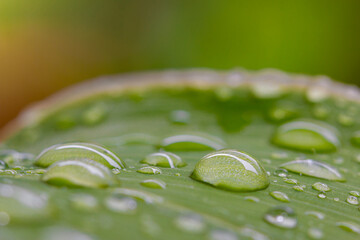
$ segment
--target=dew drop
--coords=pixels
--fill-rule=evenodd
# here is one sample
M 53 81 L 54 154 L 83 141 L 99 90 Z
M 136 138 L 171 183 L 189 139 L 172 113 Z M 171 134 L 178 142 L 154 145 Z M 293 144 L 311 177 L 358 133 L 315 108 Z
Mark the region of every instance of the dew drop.
M 340 143 L 338 138 L 336 129 L 330 126 L 325 123 L 317 121 L 303 120 L 299 120 L 283 124 L 277 129 L 272 139 L 272 142 L 277 145 L 283 147 L 296 150 L 312 152 L 314 151 L 321 152 L 328 152 L 335 151 L 339 147 Z
M 286 202 L 290 202 L 290 200 L 288 196 L 284 193 L 279 191 L 274 191 L 269 193 L 271 197 L 272 196 L 275 199 L 279 201 Z
M 285 169 L 278 169 L 274 171 L 274 175 L 281 177 L 287 177 L 288 175 L 288 171 Z
M 312 188 L 318 191 L 323 192 L 327 192 L 331 190 L 331 189 L 327 184 L 319 182 L 315 182 L 317 183 L 312 184 Z
M 309 228 L 307 233 L 310 238 L 313 239 L 321 239 L 323 237 L 323 233 L 321 229 L 315 228 Z
M 150 188 L 159 189 L 165 189 L 166 187 L 166 183 L 164 181 L 157 179 L 146 179 L 148 180 L 143 180 L 140 184 L 143 186 Z
M 186 165 L 186 164 L 178 155 L 168 152 L 161 152 L 157 153 L 154 153 L 149 155 L 145 157 L 146 158 L 140 162 L 143 163 L 156 166 L 170 168 L 182 167 Z
M 145 174 L 161 174 L 161 170 L 159 168 L 150 166 L 146 166 L 144 167 L 143 167 L 137 170 L 137 172 Z
M 297 191 L 302 192 L 305 190 L 303 189 L 307 187 L 304 185 L 296 185 L 292 187 L 294 188 L 293 189 Z
M 297 160 L 289 162 L 286 163 L 281 165 L 281 167 L 290 171 L 301 174 L 318 178 L 336 181 L 345 181 L 345 179 L 340 173 L 337 169 L 327 164 L 317 161 L 309 159 L 305 160 Z
M 277 107 L 272 108 L 268 113 L 268 117 L 270 121 L 275 122 L 283 122 L 292 119 L 296 118 L 298 114 L 293 108 L 277 106 Z
M 306 97 L 308 101 L 314 103 L 318 103 L 323 101 L 328 98 L 328 92 L 325 88 L 317 86 L 315 87 L 310 87 L 306 92 Z
M 298 184 L 298 181 L 295 179 L 290 179 L 286 178 L 285 177 L 284 182 L 290 184 L 294 184 L 294 185 Z
M 137 208 L 137 204 L 136 200 L 130 197 L 126 197 L 119 195 L 114 195 L 105 199 L 105 206 L 110 210 L 114 212 L 121 213 L 131 214 L 135 212 Z
M 211 230 L 209 237 L 209 240 L 236 240 L 238 239 L 236 234 L 233 232 L 232 232 L 225 230 L 215 229 L 217 230 Z
M 168 150 L 177 151 L 196 151 L 215 150 L 219 150 L 224 148 L 225 144 L 221 139 L 211 136 L 205 136 L 185 134 L 183 135 L 177 135 L 168 137 L 163 140 L 161 145 L 164 149 Z
M 72 160 L 60 161 L 56 162 L 50 166 L 45 174 L 43 174 L 41 180 L 49 184 L 58 186 L 79 187 L 106 188 L 106 187 L 117 184 L 117 180 L 109 169 L 103 165 L 97 162 L 86 159 L 81 160 Z
M 358 205 L 359 203 L 358 198 L 354 196 L 348 196 L 346 200 L 346 202 L 352 205 Z
M 295 214 L 292 208 L 285 206 L 278 206 L 271 209 L 266 213 L 264 217 L 265 221 L 275 226 L 282 228 L 286 228 L 288 229 L 295 228 L 297 224 L 297 219 Z
M 325 197 L 327 196 L 323 193 L 319 193 L 318 196 L 318 198 L 323 199 L 327 198 Z
M 198 233 L 203 232 L 205 228 L 205 224 L 202 217 L 200 215 L 194 214 L 184 214 L 186 215 L 181 215 L 177 217 L 175 221 L 175 225 L 180 229 L 187 232 Z
M 331 111 L 327 108 L 323 106 L 315 106 L 313 110 L 313 113 L 314 117 L 318 118 L 319 119 L 323 119 L 323 120 L 327 118 L 329 115 Z
M 344 230 L 348 232 L 352 232 L 355 233 L 360 234 L 360 226 L 354 223 L 348 222 L 337 222 L 336 225 L 337 226 Z
M 254 191 L 266 188 L 269 184 L 269 178 L 266 172 L 259 162 L 245 153 L 235 150 L 224 150 L 211 153 L 203 157 L 196 165 L 191 177 L 196 180 L 210 184 L 218 188 L 233 191 Z
M 360 193 L 357 191 L 350 191 L 349 194 L 356 197 L 360 197 Z
M 306 211 L 305 214 L 306 215 L 315 217 L 320 220 L 323 220 L 325 217 L 326 216 L 322 213 L 314 211 Z
M 10 221 L 10 216 L 5 212 L 0 212 L 0 226 L 4 226 L 8 225 L 8 224 Z
M 62 240 L 66 239 L 73 240 L 94 240 L 94 238 L 90 237 L 90 236 L 76 230 L 68 228 L 62 227 L 50 227 L 52 228 L 48 228 L 43 232 L 41 240 Z
M 98 124 L 102 122 L 106 117 L 108 113 L 106 106 L 103 104 L 98 104 L 91 107 L 84 112 L 82 118 L 83 123 L 90 126 Z
M 94 211 L 98 206 L 98 202 L 97 200 L 94 196 L 87 194 L 75 194 L 71 196 L 70 195 L 69 201 L 70 199 L 70 205 L 74 208 L 78 210 L 92 212 L 90 211 Z
M 175 123 L 176 124 L 188 124 L 190 122 L 190 118 L 191 118 L 190 112 L 182 110 L 175 110 L 170 113 L 170 118 L 171 122 Z
M 149 204 L 153 204 L 155 203 L 160 204 L 163 202 L 163 198 L 157 195 L 151 193 L 133 189 L 123 188 L 118 188 L 114 190 L 114 193 L 118 194 L 122 194 L 133 198 L 141 200 Z
M 332 199 L 336 202 L 337 202 L 341 199 L 337 198 Z
M 254 96 L 255 97 L 259 99 L 270 99 L 277 98 L 281 97 L 284 93 L 284 90 L 282 86 L 280 85 L 274 84 L 270 82 L 261 82 L 257 83 L 254 83 L 251 87 L 252 93 Z
M 342 126 L 344 126 L 348 127 L 354 125 L 355 121 L 352 117 L 345 114 L 339 114 L 337 120 Z
M 102 164 L 110 168 L 117 168 L 122 169 L 125 167 L 125 163 L 121 160 L 113 153 L 106 149 L 100 146 L 94 144 L 86 143 L 69 143 L 67 144 L 58 144 L 50 147 L 41 152 L 35 161 L 35 165 L 42 167 L 47 167 L 54 163 L 58 161 L 67 160 L 76 160 L 89 159 Z
M 257 202 L 255 203 L 260 202 L 259 198 L 252 196 L 245 196 L 244 199 L 251 202 Z

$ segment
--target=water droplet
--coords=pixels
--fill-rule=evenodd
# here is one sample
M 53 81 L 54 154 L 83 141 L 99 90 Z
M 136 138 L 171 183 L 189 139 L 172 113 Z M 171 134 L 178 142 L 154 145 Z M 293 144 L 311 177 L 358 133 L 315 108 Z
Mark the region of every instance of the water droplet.
M 181 215 L 175 219 L 175 224 L 178 228 L 187 232 L 198 233 L 202 232 L 205 228 L 205 224 L 202 217 L 200 215 L 194 214 L 184 214 L 186 215 Z
M 313 110 L 313 114 L 316 118 L 324 120 L 325 119 L 328 117 L 331 111 L 327 107 L 321 106 L 315 106 Z
M 346 202 L 352 205 L 358 205 L 359 203 L 358 198 L 354 196 L 348 196 L 346 200 Z
M 74 208 L 83 211 L 89 211 L 89 212 L 93 211 L 98 207 L 98 203 L 97 199 L 93 196 L 88 194 L 75 194 L 71 196 L 70 195 L 69 201 L 70 199 L 70 205 Z
M 251 228 L 247 227 L 241 227 L 243 228 L 239 229 L 241 235 L 246 237 L 246 239 L 259 240 L 269 240 L 269 238 L 265 235 Z
M 344 163 L 344 158 L 340 157 L 338 157 L 333 160 L 334 164 L 340 165 Z
M 0 175 L 17 175 L 18 172 L 16 170 L 8 169 L 6 170 L 0 170 Z
M 181 174 L 179 173 L 175 173 L 175 176 L 181 176 Z
M 211 230 L 209 238 L 209 240 L 236 240 L 238 239 L 236 234 L 233 232 L 232 232 L 225 230 L 215 229 L 217 230 Z
M 289 162 L 286 163 L 281 165 L 281 167 L 290 171 L 318 178 L 336 181 L 345 181 L 345 179 L 340 173 L 337 169 L 327 164 L 317 161 L 309 159 L 305 160 L 297 160 Z
M 323 193 L 319 193 L 318 196 L 318 198 L 323 199 L 327 198 L 325 197 L 327 196 Z
M 232 88 L 228 87 L 221 87 L 214 89 L 214 92 L 217 99 L 223 102 L 230 100 L 233 96 L 234 93 Z
M 338 198 L 334 198 L 333 200 L 337 202 L 341 199 Z
M 149 179 L 142 181 L 140 184 L 143 186 L 150 188 L 161 189 L 165 189 L 166 187 L 166 183 L 161 180 L 157 179 Z
M 0 160 L 0 170 L 2 170 L 8 167 L 6 163 L 4 161 Z
M 272 158 L 275 159 L 286 159 L 288 156 L 289 155 L 285 152 L 273 152 L 271 155 Z
M 11 184 L 0 183 L 0 212 L 4 212 L 9 215 L 12 222 L 27 222 L 42 221 L 47 219 L 51 214 L 51 209 L 48 203 L 48 197 L 45 193 L 38 191 L 33 190 L 29 190 L 25 188 Z
M 338 117 L 337 121 L 340 122 L 338 123 L 344 126 L 348 126 L 346 127 L 354 125 L 355 121 L 352 117 L 345 114 L 339 114 Z
M 42 235 L 41 240 L 62 240 L 66 239 L 73 240 L 94 240 L 94 238 L 90 237 L 90 236 L 76 230 L 68 228 L 62 227 L 52 227 L 45 229 L 45 230 Z
M 219 150 L 224 148 L 225 144 L 221 139 L 211 136 L 209 136 L 191 135 L 185 134 L 183 135 L 177 135 L 166 138 L 163 140 L 161 145 L 164 149 L 168 150 L 179 151 L 196 151 L 215 150 Z
M 303 189 L 307 187 L 304 185 L 296 185 L 292 187 L 294 188 L 293 189 L 297 191 L 303 192 L 305 190 Z
M 291 179 L 285 178 L 284 181 L 285 183 L 292 184 L 298 184 L 298 181 L 295 179 Z
M 360 197 L 360 193 L 357 191 L 350 191 L 349 194 L 356 197 Z
M 102 122 L 106 117 L 108 113 L 106 106 L 103 104 L 97 104 L 87 109 L 83 114 L 82 119 L 83 123 L 90 126 L 98 124 Z
M 274 199 L 284 202 L 290 202 L 290 200 L 288 196 L 284 193 L 279 191 L 274 191 L 269 193 L 271 197 L 272 196 Z
M 298 113 L 292 108 L 286 107 L 282 107 L 278 106 L 273 108 L 268 112 L 268 117 L 270 121 L 275 122 L 283 122 L 292 119 L 296 118 L 298 115 Z
M 137 208 L 137 204 L 136 200 L 130 197 L 126 197 L 118 195 L 114 195 L 107 198 L 106 197 L 105 204 L 106 206 L 109 210 L 120 213 L 125 213 L 129 214 L 134 213 Z
M 265 221 L 275 226 L 282 228 L 286 228 L 288 229 L 295 228 L 297 224 L 297 219 L 295 214 L 292 208 L 285 206 L 278 206 L 271 209 L 266 213 L 264 217 Z
M 277 130 L 273 137 L 272 142 L 277 145 L 283 147 L 296 150 L 314 152 L 312 151 L 323 152 L 328 152 L 335 151 L 339 147 L 340 143 L 337 135 L 337 131 L 332 127 L 322 122 L 306 120 L 299 120 L 283 124 Z
M 163 198 L 157 195 L 147 192 L 137 190 L 133 189 L 123 188 L 118 188 L 114 190 L 114 193 L 121 194 L 135 198 L 143 201 L 149 204 L 157 203 L 160 204 L 163 202 Z
M 282 86 L 278 84 L 274 84 L 270 82 L 266 82 L 262 81 L 261 82 L 252 84 L 251 87 L 252 93 L 254 96 L 255 97 L 259 99 L 270 99 L 277 98 L 281 97 L 284 93 L 284 90 Z
M 14 150 L 0 150 L 0 159 L 2 159 L 3 160 L 1 164 L 1 169 L 4 169 L 9 167 L 13 167 L 25 164 L 32 164 L 34 157 L 34 155 L 29 153 L 18 152 Z
M 328 98 L 328 92 L 325 88 L 316 86 L 317 87 L 311 87 L 307 89 L 306 93 L 306 97 L 308 101 L 314 103 L 318 103 L 323 101 Z
M 58 144 L 50 147 L 41 152 L 37 158 L 35 164 L 42 167 L 47 167 L 54 163 L 58 161 L 67 160 L 76 160 L 89 159 L 102 164 L 110 168 L 117 168 L 121 169 L 125 167 L 125 163 L 121 160 L 113 153 L 106 149 L 100 146 L 94 144 L 86 143 L 69 143 L 67 144 Z
M 323 220 L 325 217 L 326 216 L 322 213 L 314 211 L 306 211 L 305 214 L 306 215 L 315 217 L 320 220 Z
M 148 165 L 153 165 L 161 167 L 171 168 L 182 167 L 186 165 L 186 163 L 182 161 L 182 160 L 178 155 L 168 152 L 160 152 L 158 153 L 154 153 L 149 155 L 145 157 L 145 159 L 141 161 L 141 163 L 150 164 Z
M 253 191 L 266 188 L 269 184 L 269 178 L 264 169 L 258 161 L 245 153 L 235 150 L 224 150 L 211 153 L 203 157 L 196 165 L 191 177 L 196 180 L 210 184 L 218 188 L 234 191 Z
M 336 225 L 337 226 L 344 230 L 348 232 L 352 232 L 355 233 L 360 234 L 360 226 L 354 223 L 348 222 L 337 222 Z
M 288 175 L 288 171 L 285 169 L 278 169 L 274 171 L 274 175 L 281 177 L 287 177 Z
M 0 212 L 0 226 L 6 226 L 10 221 L 10 216 L 5 212 Z
M 244 199 L 251 202 L 256 202 L 256 203 L 260 201 L 259 198 L 252 196 L 245 196 Z
M 158 168 L 156 167 L 146 166 L 144 167 L 143 167 L 137 170 L 137 172 L 145 174 L 161 174 L 161 170 Z
M 117 179 L 115 177 L 109 169 L 103 165 L 97 162 L 90 160 L 85 159 L 81 160 L 73 160 L 59 161 L 55 163 L 50 166 L 45 174 L 43 174 L 41 180 L 48 183 L 52 185 L 74 187 L 83 187 L 104 188 L 117 183 Z
M 315 228 L 309 228 L 307 234 L 308 232 L 308 236 L 312 239 L 321 239 L 323 237 L 323 233 L 321 229 Z
M 319 182 L 315 182 L 317 183 L 312 184 L 312 188 L 318 191 L 325 192 L 327 192 L 331 190 L 329 186 L 327 184 Z
M 191 118 L 190 112 L 182 110 L 175 110 L 170 113 L 170 118 L 171 122 L 175 123 L 176 124 L 188 124 L 190 122 L 190 118 Z

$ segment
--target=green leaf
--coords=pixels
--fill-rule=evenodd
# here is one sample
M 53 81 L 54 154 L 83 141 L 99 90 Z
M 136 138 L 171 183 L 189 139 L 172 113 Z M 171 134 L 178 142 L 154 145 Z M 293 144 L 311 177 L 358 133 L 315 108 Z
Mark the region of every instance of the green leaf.
M 360 126 L 359 91 L 355 88 L 331 81 L 319 82 L 304 76 L 293 76 L 271 71 L 255 73 L 247 72 L 220 73 L 209 71 L 185 71 L 132 75 L 107 78 L 83 84 L 65 91 L 29 110 L 11 126 L 11 132 L 3 143 L 0 158 L 10 167 L 1 171 L 0 186 L 0 224 L 5 225 L 0 230 L 0 234 L 11 239 L 42 239 L 50 234 L 59 237 L 62 233 L 74 238 L 81 235 L 86 239 L 226 239 L 317 239 L 359 239 L 360 214 L 359 207 L 354 198 L 360 190 L 360 167 L 357 147 L 351 143 L 351 136 Z M 200 136 L 212 142 L 216 139 L 222 140 L 225 148 L 246 152 L 256 159 L 269 174 L 270 185 L 266 189 L 250 192 L 231 192 L 195 180 L 190 177 L 201 158 L 216 150 L 199 144 L 194 148 L 191 142 L 176 142 L 176 147 L 165 149 L 180 157 L 185 164 L 173 168 L 157 166 L 156 174 L 149 175 L 152 171 L 139 170 L 146 166 L 142 161 L 151 154 L 162 151 L 163 140 L 179 135 Z M 34 166 L 35 156 L 50 146 L 70 142 L 82 142 L 100 145 L 114 153 L 125 162 L 127 167 L 123 169 L 113 169 L 112 173 L 121 183 L 103 189 L 59 187 L 41 182 L 42 170 Z M 324 122 L 338 130 L 339 147 L 331 152 L 293 150 L 276 145 L 272 141 L 274 134 L 285 120 L 310 119 Z M 24 216 L 13 210 L 14 203 L 26 205 L 26 201 L 15 194 L 6 196 L 5 184 L 35 192 L 46 200 L 46 211 L 34 214 L 34 222 L 24 207 Z M 298 166 L 289 173 L 280 167 L 287 162 L 308 159 L 329 165 L 339 172 L 347 182 L 333 181 L 321 177 L 330 173 L 313 174 L 307 167 L 306 174 L 300 174 L 303 170 Z M 285 106 L 291 117 L 273 117 L 273 110 Z M 319 181 L 331 189 L 324 193 L 311 186 Z M 276 214 L 281 214 L 291 222 L 276 225 Z M 343 115 L 353 120 L 353 124 L 345 124 Z M 315 94 L 320 85 L 322 89 L 321 98 Z M 296 134 L 291 136 L 290 141 L 297 140 Z M 271 88 L 258 87 L 265 83 Z M 329 110 L 331 114 L 323 114 L 325 109 Z M 347 201 L 351 191 L 351 202 Z

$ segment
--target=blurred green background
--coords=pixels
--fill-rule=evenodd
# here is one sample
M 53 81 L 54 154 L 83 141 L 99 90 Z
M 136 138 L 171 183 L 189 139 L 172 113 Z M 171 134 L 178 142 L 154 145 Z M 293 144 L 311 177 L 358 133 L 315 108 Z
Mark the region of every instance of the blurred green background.
M 228 1 L 166 0 L 162 1 L 140 0 L 0 0 L 0 127 L 15 116 L 23 107 L 73 83 L 102 75 L 124 72 L 157 69 L 205 67 L 219 69 L 230 69 L 236 67 L 243 67 L 248 69 L 277 68 L 290 72 L 313 74 L 324 74 L 341 81 L 357 84 L 360 55 L 360 0 L 301 0 L 273 1 L 247 0 Z

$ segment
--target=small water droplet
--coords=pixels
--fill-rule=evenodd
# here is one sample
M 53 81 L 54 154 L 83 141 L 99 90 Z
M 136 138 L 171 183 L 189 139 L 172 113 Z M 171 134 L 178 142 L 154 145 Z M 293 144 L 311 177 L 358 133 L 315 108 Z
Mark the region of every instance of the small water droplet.
M 66 239 L 73 240 L 94 240 L 94 238 L 90 237 L 90 236 L 76 230 L 68 228 L 62 227 L 52 227 L 45 229 L 45 230 L 42 235 L 41 240 L 62 240 Z
M 10 216 L 5 212 L 0 212 L 0 226 L 4 226 L 8 225 L 8 224 L 10 221 Z
M 318 191 L 325 192 L 327 192 L 331 190 L 331 189 L 327 184 L 319 182 L 315 182 L 317 183 L 312 184 L 312 188 Z
M 355 121 L 352 117 L 345 114 L 339 114 L 337 120 L 339 123 L 340 124 L 347 127 L 350 126 L 354 125 Z
M 233 89 L 229 87 L 219 87 L 214 90 L 215 95 L 217 99 L 224 102 L 227 101 L 233 97 Z
M 163 203 L 163 198 L 157 195 L 151 193 L 133 189 L 123 188 L 118 188 L 114 190 L 115 195 L 116 194 L 120 194 L 124 195 L 137 199 L 141 200 L 149 204 L 151 204 L 155 203 L 159 204 Z
M 298 181 L 296 179 L 292 179 L 284 178 L 284 182 L 290 184 L 295 184 L 293 185 L 298 184 Z
M 349 194 L 356 197 L 360 197 L 360 193 L 357 191 L 350 191 Z
M 171 168 L 182 167 L 186 165 L 186 164 L 178 155 L 168 152 L 160 152 L 158 153 L 154 153 L 149 155 L 145 157 L 145 159 L 141 161 L 141 163 L 150 164 L 148 165 L 153 165 L 161 167 Z
M 88 194 L 75 194 L 71 196 L 69 198 L 71 206 L 76 209 L 83 211 L 87 211 L 91 212 L 92 211 L 98 207 L 98 203 L 97 199 L 93 196 Z
M 196 165 L 191 177 L 196 180 L 210 184 L 218 188 L 233 191 L 254 191 L 266 188 L 269 184 L 269 178 L 264 169 L 258 161 L 245 153 L 235 150 L 224 150 L 211 153 L 203 157 Z
M 194 214 L 184 214 L 186 215 L 181 215 L 175 219 L 175 224 L 178 228 L 187 232 L 198 233 L 203 232 L 205 228 L 205 224 L 202 217 L 200 215 Z
M 314 151 L 321 152 L 328 152 L 335 151 L 339 147 L 340 143 L 337 135 L 337 131 L 332 127 L 323 122 L 307 120 L 300 120 L 282 124 L 277 130 L 275 134 L 272 139 L 272 142 L 277 145 L 283 147 L 296 150 L 312 152 Z
M 150 188 L 161 189 L 165 189 L 166 187 L 166 183 L 164 181 L 157 179 L 149 179 L 142 181 L 140 184 L 143 186 Z
M 41 180 L 48 183 L 52 185 L 60 186 L 77 187 L 83 187 L 104 188 L 118 183 L 117 180 L 109 169 L 103 165 L 97 162 L 86 159 L 81 160 L 72 160 L 60 161 L 56 162 L 49 167 L 46 173 L 43 174 Z
M 274 84 L 270 82 L 260 81 L 262 82 L 252 84 L 251 87 L 252 93 L 254 96 L 255 97 L 259 99 L 270 99 L 277 98 L 281 97 L 284 93 L 284 90 L 282 86 L 280 85 Z
M 310 102 L 314 103 L 318 103 L 323 101 L 328 98 L 328 92 L 325 88 L 318 86 L 312 86 L 314 87 L 309 87 L 306 92 L 306 99 Z
M 108 113 L 106 106 L 107 105 L 101 104 L 96 104 L 88 109 L 83 113 L 82 118 L 83 123 L 90 126 L 98 124 L 102 122 L 106 117 Z
M 177 135 L 166 138 L 163 140 L 161 145 L 164 149 L 168 150 L 179 151 L 194 151 L 215 150 L 219 150 L 224 148 L 225 144 L 221 139 L 211 136 L 205 136 L 195 135 L 185 134 L 183 135 Z
M 181 176 L 181 174 L 179 173 L 175 173 L 175 176 Z
M 326 216 L 322 213 L 315 211 L 306 211 L 305 214 L 306 215 L 315 217 L 320 220 L 323 220 L 325 217 Z
M 236 240 L 238 239 L 237 235 L 233 232 L 227 231 L 229 230 L 223 230 L 217 229 L 215 230 L 211 230 L 209 237 L 209 240 Z
M 297 224 L 297 219 L 295 214 L 292 208 L 285 206 L 278 206 L 271 209 L 266 213 L 264 217 L 265 221 L 275 226 L 282 228 L 286 228 L 288 229 L 295 228 Z
M 355 233 L 360 234 L 360 226 L 357 224 L 350 222 L 337 222 L 336 225 L 337 226 L 344 230 L 348 232 L 352 232 Z
M 327 196 L 323 193 L 319 193 L 318 196 L 318 198 L 325 199 L 326 197 Z
M 274 191 L 269 193 L 271 197 L 272 196 L 274 199 L 284 202 L 290 202 L 290 200 L 288 196 L 284 193 L 279 191 Z
M 286 163 L 281 165 L 281 167 L 288 170 L 296 173 L 300 173 L 305 175 L 319 178 L 324 179 L 336 181 L 345 181 L 345 179 L 340 173 L 337 169 L 327 164 L 317 161 L 309 159 L 305 160 L 297 160 L 289 162 Z
M 323 237 L 323 233 L 321 229 L 317 228 L 309 228 L 307 234 L 308 232 L 308 236 L 312 239 L 321 239 Z
M 47 167 L 54 163 L 58 161 L 67 160 L 76 160 L 89 159 L 102 164 L 110 168 L 117 168 L 121 169 L 125 167 L 125 163 L 121 160 L 113 153 L 106 149 L 100 146 L 94 144 L 86 143 L 69 143 L 65 144 L 60 144 L 54 145 L 46 149 L 40 153 L 35 162 L 35 165 L 42 167 Z
M 275 122 L 283 122 L 292 119 L 296 118 L 298 116 L 298 112 L 294 110 L 294 108 L 287 107 L 281 106 L 277 106 L 275 107 L 270 109 L 268 113 L 268 117 L 270 121 Z
M 331 111 L 326 107 L 322 106 L 315 106 L 313 109 L 312 114 L 313 112 L 314 117 L 319 118 L 317 119 L 322 119 L 322 120 L 326 119 L 329 115 Z
M 288 153 L 284 152 L 275 152 L 271 153 L 271 158 L 276 159 L 284 159 L 288 158 Z
M 292 187 L 294 188 L 293 189 L 297 191 L 303 192 L 305 190 L 303 189 L 307 187 L 304 185 L 296 185 Z
M 283 178 L 288 176 L 288 171 L 285 169 L 278 169 L 274 171 L 274 175 L 281 177 L 283 177 Z
M 354 196 L 348 196 L 346 200 L 346 202 L 352 205 L 358 205 L 359 203 L 358 198 Z
M 260 201 L 259 198 L 252 196 L 245 196 L 244 199 L 251 202 L 256 202 L 256 203 Z
M 175 123 L 176 124 L 188 124 L 190 121 L 191 116 L 190 112 L 182 110 L 175 110 L 170 113 L 170 118 L 171 122 Z
M 126 197 L 119 195 L 118 195 L 115 194 L 105 199 L 105 206 L 110 210 L 115 212 L 122 213 L 130 214 L 135 212 L 137 208 L 137 204 L 136 200 L 130 197 Z
M 150 166 L 146 166 L 144 167 L 143 167 L 137 170 L 137 172 L 145 174 L 161 174 L 161 170 L 159 168 Z
M 333 200 L 337 202 L 341 199 L 338 198 L 334 198 Z

